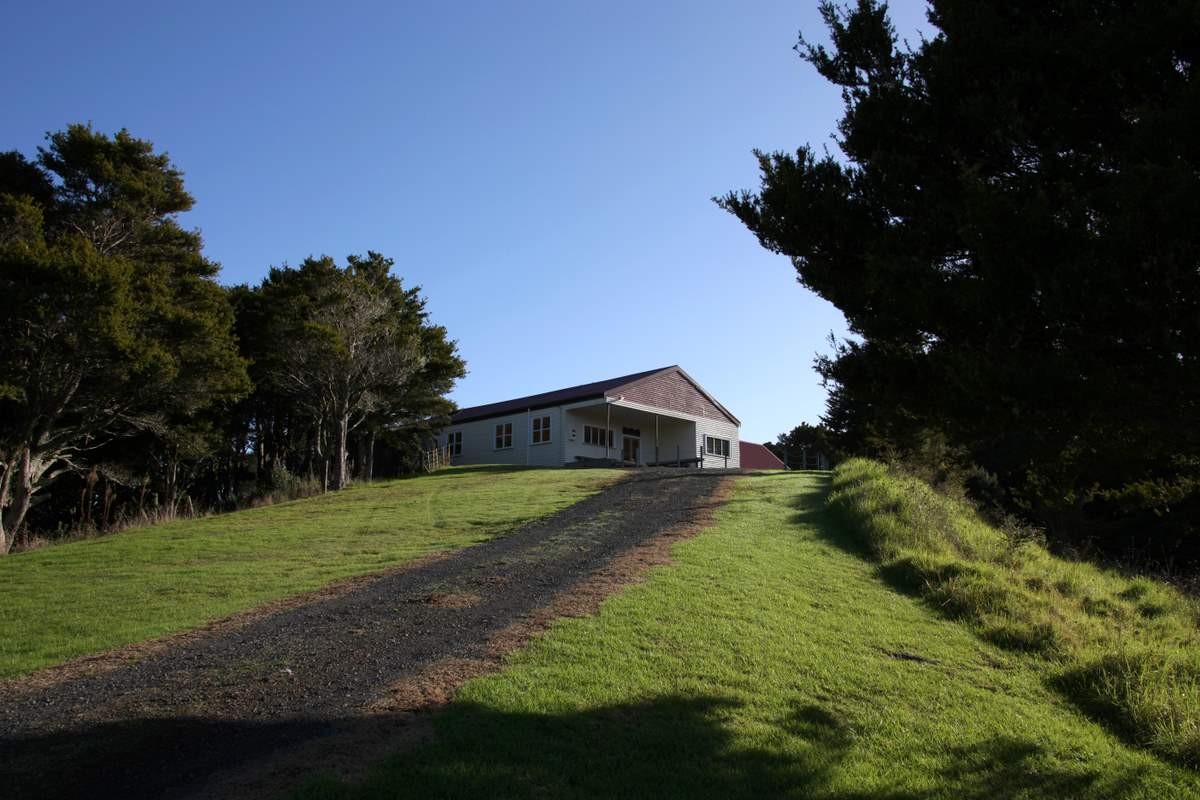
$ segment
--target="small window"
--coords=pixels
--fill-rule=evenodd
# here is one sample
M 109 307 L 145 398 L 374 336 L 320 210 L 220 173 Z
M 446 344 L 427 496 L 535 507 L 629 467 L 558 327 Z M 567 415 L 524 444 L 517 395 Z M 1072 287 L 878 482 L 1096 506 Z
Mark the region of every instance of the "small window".
M 715 437 L 706 436 L 706 453 L 710 455 L 728 457 L 731 451 L 730 446 L 730 440 L 723 439 Z
M 546 443 L 550 441 L 550 416 L 541 416 L 532 418 L 532 443 L 537 444 L 542 443 Z
M 607 431 L 607 438 L 605 429 L 598 426 L 584 425 L 584 444 L 603 447 L 612 447 L 613 438 L 611 429 Z
M 512 422 L 506 423 L 499 423 L 495 425 L 495 449 L 508 449 L 513 446 L 512 435 Z
M 462 451 L 462 431 L 455 431 L 448 434 L 447 441 L 447 448 L 451 456 L 461 455 Z

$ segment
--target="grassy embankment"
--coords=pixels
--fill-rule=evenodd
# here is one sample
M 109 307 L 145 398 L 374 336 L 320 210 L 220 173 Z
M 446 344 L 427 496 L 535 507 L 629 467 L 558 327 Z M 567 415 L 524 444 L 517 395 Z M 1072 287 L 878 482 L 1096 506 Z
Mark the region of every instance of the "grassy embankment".
M 532 470 L 484 467 L 451 469 L 428 476 L 370 484 L 314 498 L 206 518 L 161 524 L 90 540 L 70 542 L 0 559 L 0 678 L 13 677 L 50 664 L 187 629 L 267 602 L 316 589 L 341 579 L 382 570 L 437 551 L 458 548 L 489 539 L 530 520 L 560 510 L 600 488 L 620 474 L 612 470 Z
M 924 483 L 867 460 L 853 460 L 837 469 L 830 504 L 844 517 L 890 581 L 926 598 L 932 606 L 970 626 L 980 637 L 1011 651 L 1028 654 L 1063 695 L 1140 745 L 1183 764 L 1200 768 L 1200 607 L 1165 584 L 1144 578 L 1131 579 L 1093 565 L 1056 558 L 1036 541 L 1014 539 L 980 521 L 967 506 L 936 494 Z
M 1062 699 L 1036 660 L 982 637 L 881 576 L 854 534 L 824 504 L 830 480 L 821 474 L 792 473 L 743 477 L 712 528 L 674 548 L 675 565 L 654 570 L 647 581 L 610 598 L 594 617 L 560 620 L 547 634 L 512 656 L 505 671 L 470 682 L 436 719 L 437 740 L 378 764 L 358 785 L 318 778 L 301 792 L 303 798 L 482 797 L 911 798 L 1186 798 L 1200 794 L 1200 775 L 1130 744 Z M 1158 599 L 1159 589 L 1150 587 L 1144 603 Z

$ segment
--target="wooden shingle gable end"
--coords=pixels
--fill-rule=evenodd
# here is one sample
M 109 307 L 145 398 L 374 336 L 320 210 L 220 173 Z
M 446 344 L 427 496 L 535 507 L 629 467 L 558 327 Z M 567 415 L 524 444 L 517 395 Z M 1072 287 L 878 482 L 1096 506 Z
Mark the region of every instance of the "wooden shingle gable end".
M 672 366 L 614 388 L 605 393 L 611 398 L 618 398 L 644 406 L 661 408 L 703 418 L 725 420 L 739 427 L 741 422 L 680 367 Z

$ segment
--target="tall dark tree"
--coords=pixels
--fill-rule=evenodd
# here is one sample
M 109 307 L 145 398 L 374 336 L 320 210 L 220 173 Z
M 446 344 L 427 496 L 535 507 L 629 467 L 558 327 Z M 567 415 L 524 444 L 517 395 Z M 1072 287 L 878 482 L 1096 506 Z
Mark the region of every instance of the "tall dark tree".
M 1154 522 L 1138 535 L 1196 532 L 1180 511 L 1195 510 L 1200 460 L 1200 211 L 1200 4 L 1193 0 L 1007 2 L 1000 0 L 932 0 L 928 17 L 937 34 L 912 49 L 899 45 L 884 4 L 863 0 L 848 9 L 822 5 L 833 47 L 797 45 L 802 56 L 844 93 L 837 154 L 823 156 L 807 145 L 794 153 L 758 153 L 762 187 L 719 199 L 773 251 L 789 255 L 802 283 L 841 308 L 858 338 L 818 365 L 833 388 L 828 422 L 861 448 L 908 447 L 926 432 L 936 432 L 1001 479 L 1013 501 L 1060 532 L 1070 528 L 1098 531 L 1138 497 Z
M 50 135 L 35 164 L 14 153 L 0 154 L 0 357 L 0 554 L 8 551 L 38 493 L 64 475 L 89 466 L 95 454 L 115 440 L 141 432 L 158 436 L 212 403 L 235 398 L 250 387 L 232 335 L 233 315 L 222 288 L 213 280 L 218 268 L 202 256 L 200 234 L 182 229 L 174 217 L 192 206 L 179 172 L 153 146 L 122 131 L 112 138 L 80 124 Z

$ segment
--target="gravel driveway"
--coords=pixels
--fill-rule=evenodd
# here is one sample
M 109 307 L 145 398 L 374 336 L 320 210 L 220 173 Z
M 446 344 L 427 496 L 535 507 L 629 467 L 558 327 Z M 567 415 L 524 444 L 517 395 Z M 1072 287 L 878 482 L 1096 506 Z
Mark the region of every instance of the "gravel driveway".
M 67 678 L 48 687 L 21 688 L 19 681 L 0 691 L 0 795 L 6 798 L 139 798 L 225 795 L 230 777 L 287 753 L 359 746 L 368 741 L 390 745 L 405 725 L 404 715 L 377 713 L 396 686 L 419 679 L 435 665 L 485 660 L 496 635 L 549 607 L 622 554 L 660 534 L 695 523 L 713 503 L 723 472 L 645 469 L 549 518 L 525 526 L 505 536 L 366 583 L 343 594 L 283 610 L 219 635 L 198 637 L 104 674 Z

